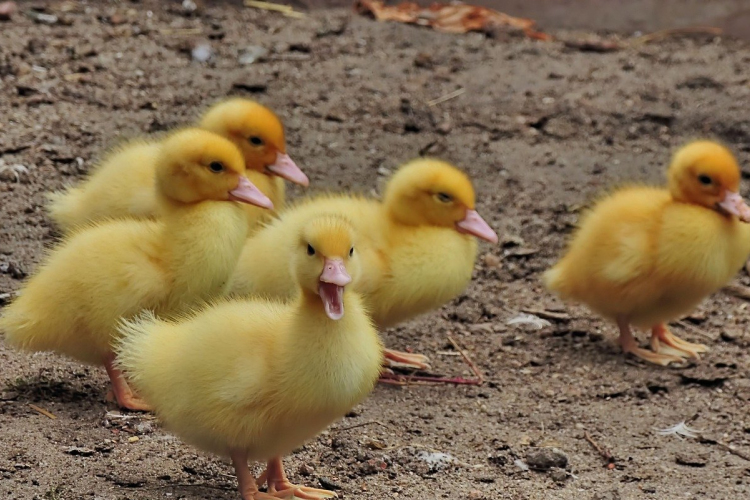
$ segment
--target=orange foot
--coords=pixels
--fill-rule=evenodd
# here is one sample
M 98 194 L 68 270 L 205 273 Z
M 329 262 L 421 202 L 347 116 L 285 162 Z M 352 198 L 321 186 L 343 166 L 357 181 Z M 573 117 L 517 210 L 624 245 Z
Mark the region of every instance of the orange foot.
M 248 461 L 246 452 L 237 451 L 230 453 L 230 455 L 238 481 L 239 490 L 243 500 L 278 500 L 278 497 L 265 493 L 259 491 L 258 486 L 258 482 L 262 485 L 265 481 L 265 477 L 266 473 L 264 473 L 256 480 L 252 475 L 248 467 Z
M 620 332 L 619 343 L 624 353 L 629 353 L 646 361 L 663 366 L 667 366 L 671 363 L 676 362 L 682 362 L 683 358 L 666 354 L 661 354 L 657 352 L 653 352 L 639 347 L 637 342 L 631 332 L 629 324 L 626 318 L 618 318 L 617 322 Z
M 335 492 L 327 490 L 306 487 L 293 484 L 286 477 L 280 457 L 276 457 L 268 462 L 267 469 L 264 474 L 268 483 L 268 493 L 279 499 L 289 499 L 296 498 L 308 500 L 321 500 L 331 498 L 337 498 L 338 496 Z
M 707 352 L 709 348 L 702 344 L 696 344 L 685 341 L 674 335 L 664 323 L 652 327 L 651 347 L 654 352 L 660 353 L 662 343 L 670 348 L 682 357 L 687 357 L 696 359 L 700 358 L 699 353 Z
M 106 398 L 110 401 L 110 394 L 113 394 L 117 403 L 120 408 L 136 411 L 152 411 L 152 407 L 136 395 L 129 386 L 122 373 L 114 364 L 114 357 L 112 354 L 105 362 L 105 367 L 110 378 L 112 389 Z
M 412 368 L 422 370 L 429 369 L 430 367 L 428 363 L 429 359 L 428 357 L 420 354 L 415 354 L 388 349 L 385 349 L 385 365 L 391 367 L 397 367 Z

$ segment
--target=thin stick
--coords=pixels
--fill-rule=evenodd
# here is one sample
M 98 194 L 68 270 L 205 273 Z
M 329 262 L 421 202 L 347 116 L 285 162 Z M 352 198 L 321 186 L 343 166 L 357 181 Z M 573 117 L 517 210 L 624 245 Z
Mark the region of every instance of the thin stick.
M 698 335 L 709 340 L 716 340 L 716 338 L 703 331 L 687 322 L 683 320 L 679 320 L 681 321 L 677 321 L 677 324 L 684 328 L 684 329 L 689 330 Z
M 543 310 L 537 309 L 525 308 L 521 310 L 522 312 L 535 315 L 544 319 L 553 320 L 559 320 L 563 321 L 572 319 L 570 315 L 566 313 Z
M 464 351 L 450 334 L 448 334 L 447 337 L 455 349 L 460 353 L 464 360 L 469 366 L 477 378 L 478 384 L 476 385 L 481 385 L 484 381 L 484 377 L 474 362 L 469 358 L 468 354 Z
M 590 435 L 586 430 L 584 436 L 585 440 L 595 449 L 600 456 L 606 460 L 608 469 L 614 469 L 615 460 L 611 453 L 607 450 L 601 447 Z
M 750 300 L 750 287 L 746 287 L 746 286 L 735 284 L 725 286 L 723 290 L 733 296 L 746 300 Z
M 382 426 L 390 429 L 390 426 L 382 422 L 375 420 L 370 421 L 346 427 L 332 429 L 332 431 L 338 432 L 345 431 L 374 424 Z
M 460 88 L 456 90 L 440 97 L 429 101 L 426 104 L 430 107 L 437 105 L 457 97 L 465 93 L 467 89 L 463 88 Z
M 699 34 L 701 33 L 719 35 L 723 34 L 722 28 L 702 26 L 696 26 L 694 27 L 690 27 L 670 29 L 664 30 L 641 36 L 630 42 L 630 45 L 638 45 L 648 43 L 652 41 L 668 37 L 668 36 L 684 34 Z
M 38 406 L 29 403 L 28 406 L 33 410 L 53 420 L 58 419 L 55 415 L 48 411 Z
M 163 28 L 159 29 L 159 33 L 163 35 L 167 35 L 182 36 L 188 36 L 201 34 L 203 32 L 202 28 Z
M 273 3 L 260 0 L 245 0 L 244 5 L 248 7 L 264 10 L 272 11 L 281 13 L 286 16 L 296 18 L 302 18 L 307 17 L 302 13 L 294 10 L 291 6 Z
M 750 461 L 750 454 L 742 451 L 736 448 L 731 445 L 721 442 L 717 442 L 716 444 L 726 451 L 747 461 Z

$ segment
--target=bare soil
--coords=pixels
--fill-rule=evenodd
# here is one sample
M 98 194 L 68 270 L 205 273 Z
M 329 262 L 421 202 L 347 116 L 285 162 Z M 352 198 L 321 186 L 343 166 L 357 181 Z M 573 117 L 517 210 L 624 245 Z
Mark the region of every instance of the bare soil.
M 744 165 L 750 160 L 749 80 L 750 49 L 746 42 L 704 36 L 668 37 L 604 53 L 568 48 L 562 41 L 538 42 L 508 33 L 453 35 L 353 16 L 349 9 L 317 11 L 302 20 L 217 2 L 196 15 L 184 15 L 176 2 L 68 2 L 57 25 L 38 24 L 22 13 L 0 24 L 0 155 L 6 166 L 26 166 L 0 173 L 0 294 L 18 289 L 58 237 L 44 211 L 44 193 L 78 181 L 105 150 L 126 137 L 160 131 L 192 121 L 208 103 L 227 95 L 249 95 L 278 110 L 287 127 L 290 152 L 311 177 L 310 193 L 326 189 L 373 191 L 397 165 L 420 154 L 438 155 L 463 167 L 476 181 L 480 210 L 502 236 L 500 246 L 482 245 L 472 285 L 450 305 L 384 333 L 388 346 L 430 354 L 435 374 L 472 376 L 447 339 L 450 333 L 464 348 L 488 379 L 483 386 L 378 386 L 370 398 L 336 426 L 286 459 L 293 481 L 336 488 L 344 498 L 591 499 L 750 499 L 750 460 L 729 452 L 726 445 L 750 455 L 750 368 L 747 302 L 720 292 L 674 330 L 682 336 L 712 347 L 700 362 L 680 368 L 659 368 L 623 358 L 616 345 L 614 328 L 581 308 L 562 304 L 543 290 L 538 277 L 558 256 L 582 206 L 607 187 L 628 181 L 661 183 L 671 148 L 699 135 L 719 138 L 732 146 Z M 103 371 L 48 354 L 24 354 L 6 349 L 0 341 L 0 497 L 12 499 L 238 499 L 231 467 L 220 459 L 199 453 L 163 431 L 148 417 L 123 414 L 103 401 L 108 384 Z M 516 463 L 540 448 L 557 447 L 568 459 L 564 469 L 525 471 Z M 542 329 L 506 324 L 524 310 L 558 311 Z M 658 435 L 655 430 L 687 420 L 702 433 L 700 440 Z M 215 54 L 207 64 L 191 61 L 190 48 L 203 40 L 209 42 Z M 267 48 L 265 59 L 242 67 L 238 57 L 252 45 Z M 584 437 L 588 434 L 615 458 L 612 468 Z M 561 40 L 584 40 L 595 34 L 552 31 Z M 424 459 L 439 451 L 454 459 L 431 464 Z M 427 103 L 459 89 L 464 93 L 438 104 Z M 23 10 L 44 2 L 20 2 Z

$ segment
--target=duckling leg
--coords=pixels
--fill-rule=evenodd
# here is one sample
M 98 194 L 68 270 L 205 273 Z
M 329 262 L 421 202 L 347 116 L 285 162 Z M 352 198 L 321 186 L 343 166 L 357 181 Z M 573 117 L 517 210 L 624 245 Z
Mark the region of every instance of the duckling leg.
M 652 328 L 651 346 L 653 351 L 657 353 L 660 352 L 661 343 L 672 348 L 680 353 L 685 353 L 687 357 L 699 359 L 699 354 L 708 351 L 708 347 L 702 344 L 696 344 L 685 341 L 674 335 L 664 323 L 660 323 Z
M 620 331 L 619 343 L 624 353 L 629 353 L 646 361 L 664 366 L 668 366 L 672 362 L 681 362 L 682 358 L 650 351 L 639 347 L 637 341 L 633 336 L 627 318 L 621 317 L 617 317 L 617 324 Z
M 276 457 L 268 462 L 265 474 L 268 484 L 268 492 L 276 498 L 287 499 L 296 498 L 310 500 L 320 500 L 330 498 L 337 498 L 338 496 L 335 492 L 327 490 L 305 487 L 293 484 L 286 477 L 282 462 L 281 457 Z
M 132 390 L 129 386 L 121 371 L 114 365 L 114 356 L 112 353 L 105 361 L 105 367 L 111 382 L 114 395 L 118 405 L 122 408 L 137 411 L 152 411 L 151 406 L 134 394 Z
M 257 482 L 250 471 L 248 465 L 248 460 L 247 453 L 243 452 L 232 452 L 230 455 L 238 481 L 239 489 L 243 500 L 277 500 L 278 497 L 258 491 L 258 482 L 263 483 L 265 474 L 260 477 Z
M 429 369 L 430 367 L 428 363 L 429 359 L 428 357 L 420 354 L 414 354 L 390 349 L 386 349 L 384 354 L 386 359 L 385 365 L 390 366 L 394 366 L 394 363 L 400 367 L 420 369 L 420 370 Z

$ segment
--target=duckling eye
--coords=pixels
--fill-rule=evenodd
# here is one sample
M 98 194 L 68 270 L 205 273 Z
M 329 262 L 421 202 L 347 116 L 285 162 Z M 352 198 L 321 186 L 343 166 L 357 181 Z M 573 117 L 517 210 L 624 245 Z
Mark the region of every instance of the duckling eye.
M 307 253 L 310 257 L 311 256 L 315 255 L 315 250 L 309 243 L 307 246 Z
M 223 164 L 220 162 L 216 161 L 209 163 L 209 168 L 212 172 L 217 173 L 223 172 L 225 168 Z
M 263 140 L 259 137 L 255 136 L 251 136 L 248 140 L 252 145 L 257 146 L 261 146 L 264 144 Z
M 453 201 L 453 197 L 452 196 L 448 194 L 443 192 L 440 192 L 436 194 L 437 199 L 441 202 L 444 203 L 449 203 Z
M 351 247 L 349 253 L 350 258 L 352 255 L 353 257 L 354 251 L 354 247 Z
M 707 175 L 703 174 L 702 174 L 698 176 L 698 178 L 699 182 L 704 185 L 711 185 L 713 181 L 711 177 Z

